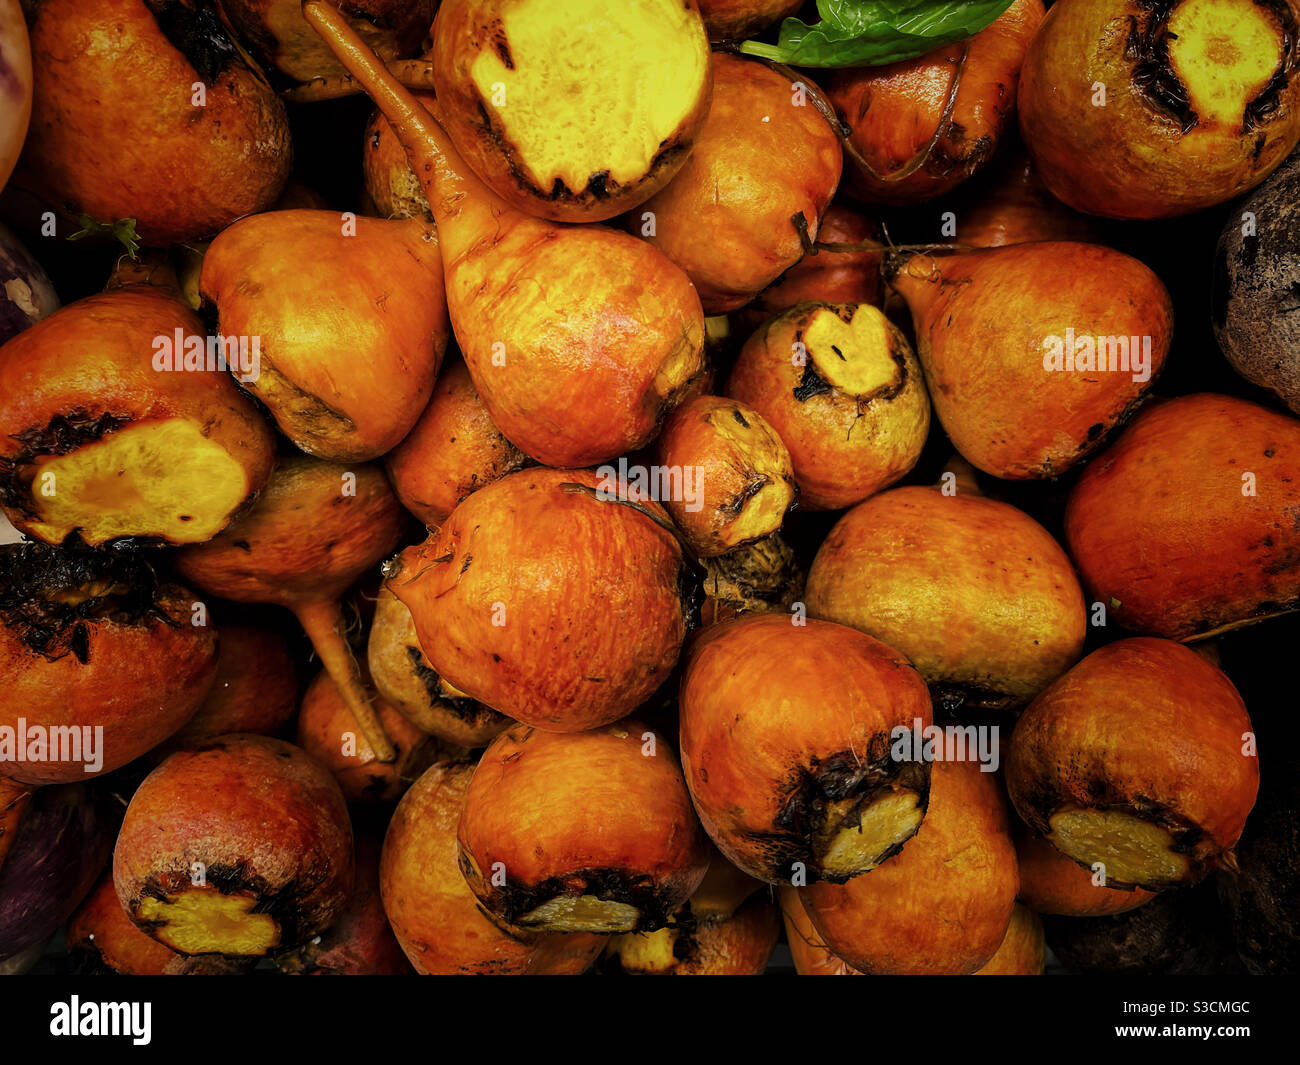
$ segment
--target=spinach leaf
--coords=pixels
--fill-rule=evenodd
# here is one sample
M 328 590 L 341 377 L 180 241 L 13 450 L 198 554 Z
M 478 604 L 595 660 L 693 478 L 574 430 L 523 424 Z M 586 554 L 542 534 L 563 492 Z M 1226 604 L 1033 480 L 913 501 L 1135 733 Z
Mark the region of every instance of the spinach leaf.
M 818 0 L 817 7 L 822 21 L 810 26 L 796 18 L 786 18 L 781 27 L 777 46 L 750 40 L 741 45 L 741 52 L 792 65 L 808 67 L 846 67 L 895 63 L 972 36 L 996 20 L 1011 6 L 1012 0 L 976 0 L 967 3 L 954 0 Z

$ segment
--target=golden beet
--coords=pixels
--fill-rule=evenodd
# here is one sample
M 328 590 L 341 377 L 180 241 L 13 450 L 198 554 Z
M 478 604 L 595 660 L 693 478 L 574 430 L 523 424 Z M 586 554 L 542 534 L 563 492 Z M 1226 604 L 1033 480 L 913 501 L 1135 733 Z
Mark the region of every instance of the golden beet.
M 396 548 L 408 520 L 379 466 L 359 464 L 348 468 L 299 455 L 283 459 L 258 503 L 223 534 L 205 544 L 176 552 L 173 563 L 185 578 L 219 596 L 241 602 L 270 603 L 290 608 L 306 631 L 322 663 L 339 686 L 355 719 L 381 762 L 393 761 L 394 751 L 373 708 L 359 668 L 344 637 L 346 626 L 338 600 L 348 587 Z
M 176 752 L 146 778 L 131 798 L 114 851 L 113 875 L 118 897 L 136 926 L 175 951 L 186 954 L 264 955 L 276 948 L 296 947 L 330 925 L 344 911 L 353 882 L 353 838 L 344 799 L 332 777 L 297 747 L 272 738 L 232 733 L 193 750 Z
M 804 905 L 800 891 L 794 887 L 784 886 L 777 889 L 786 936 L 796 973 L 802 976 L 833 976 L 864 975 L 833 953 L 826 945 L 820 933 L 815 929 Z
M 802 0 L 697 0 L 710 40 L 741 39 L 753 36 L 779 19 L 795 14 L 801 5 Z
M 1130 415 L 1163 367 L 1173 329 L 1171 298 L 1157 276 L 1142 263 L 1107 247 L 1066 242 L 1041 242 L 942 256 L 917 255 L 903 260 L 891 282 L 910 307 L 921 362 L 938 417 L 956 449 L 974 466 L 999 478 L 1018 479 L 1056 477 L 1098 448 L 1108 433 Z
M 629 719 L 591 731 L 556 735 L 519 724 L 499 736 L 485 751 L 468 789 L 458 828 L 461 872 L 486 911 L 501 921 L 543 931 L 608 933 L 658 930 L 701 883 L 709 862 L 709 849 L 667 738 Z
M 1167 640 L 1136 638 L 1111 643 L 1092 653 L 1036 698 L 1017 723 L 1006 765 L 1007 788 L 1020 817 L 1065 855 L 1095 869 L 1098 862 L 1108 884 L 1159 890 L 1197 881 L 1219 865 L 1227 863 L 1257 796 L 1259 773 L 1250 718 L 1236 689 L 1225 675 L 1187 648 Z
M 974 762 L 933 762 L 929 809 L 914 839 L 879 867 L 844 884 L 818 883 L 800 891 L 811 921 L 831 951 L 862 972 L 875 975 L 973 974 L 995 956 L 1011 921 L 1018 884 L 1015 853 L 1005 799 L 997 779 Z
M 374 206 L 376 214 L 382 218 L 423 218 L 432 222 L 433 216 L 421 183 L 412 169 L 404 148 L 394 133 L 390 124 L 380 111 L 376 110 L 367 123 L 363 147 L 363 175 L 365 190 Z M 415 93 L 415 98 L 423 107 L 432 108 L 434 99 L 433 94 Z
M 966 492 L 949 495 L 931 487 L 909 486 L 882 493 L 853 508 L 837 523 L 819 549 L 809 573 L 805 597 L 810 615 L 856 627 L 903 652 L 926 680 L 936 701 L 950 708 L 966 705 L 1000 709 L 1024 704 L 1081 657 L 1088 620 L 1082 591 L 1069 558 L 1048 532 L 1026 514 L 1009 505 Z
M 706 313 L 715 315 L 740 308 L 802 258 L 809 242 L 816 240 L 822 218 L 838 185 L 842 162 L 839 141 L 802 89 L 762 62 L 719 52 L 712 56 L 714 92 L 706 124 L 686 164 L 668 186 L 635 210 L 628 224 L 686 272 L 698 290 Z
M 560 222 L 588 222 L 609 219 L 636 206 L 672 179 L 691 151 L 710 106 L 709 52 L 704 28 L 693 0 L 640 0 L 636 3 L 608 4 L 601 0 L 569 0 L 559 9 L 549 0 L 442 0 L 433 27 L 432 61 L 440 121 L 462 158 L 485 184 L 515 209 Z
M 931 723 L 930 700 L 923 681 L 900 654 L 869 636 L 840 625 L 788 615 L 758 614 L 708 628 L 695 642 L 683 674 L 679 702 L 683 769 L 700 818 L 719 850 L 743 872 L 770 883 L 791 883 L 793 878 L 843 880 L 876 867 L 913 837 L 925 814 L 930 775 L 928 762 L 895 760 L 891 752 L 894 728 Z
M 513 474 L 469 496 L 423 544 L 407 549 L 388 570 L 388 586 L 412 613 L 423 651 L 439 676 L 463 694 L 517 720 L 553 731 L 573 731 L 605 725 L 630 713 L 660 687 L 676 662 L 685 633 L 681 585 L 684 564 L 681 548 L 656 503 L 625 504 L 627 486 L 589 471 L 562 471 L 537 468 Z
M 197 316 L 161 291 L 147 286 L 131 286 L 71 303 L 0 346 L 0 503 L 17 529 L 53 544 L 72 535 L 93 547 L 121 537 L 157 538 L 173 545 L 210 540 L 266 484 L 274 461 L 273 435 L 261 415 L 224 372 L 184 360 L 185 347 L 205 348 L 206 333 Z
M 163 742 L 193 716 L 211 686 L 217 671 L 217 635 L 196 607 L 207 610 L 193 593 L 174 583 L 161 581 L 148 561 L 121 552 L 69 553 L 34 543 L 0 546 L 0 746 L 0 769 L 13 780 L 36 784 L 78 781 L 119 768 Z
M 283 432 L 302 450 L 333 462 L 366 461 L 393 449 L 415 424 L 431 394 L 447 341 L 448 325 L 436 230 L 424 220 L 378 220 L 323 211 L 273 211 L 244 219 L 220 233 L 204 256 L 200 287 L 203 298 L 216 304 L 223 336 L 259 338 L 259 368 L 244 384 L 268 407 Z
M 31 32 L 35 85 L 32 119 L 23 157 L 33 176 L 33 189 L 52 205 L 74 217 L 84 213 L 105 224 L 131 217 L 145 245 L 159 247 L 212 235 L 242 215 L 266 209 L 275 201 L 291 170 L 290 130 L 284 106 L 263 77 L 246 64 L 217 18 L 206 9 L 201 16 L 180 4 L 148 4 L 142 0 L 44 0 L 33 9 Z
M 827 95 L 850 130 L 849 142 L 870 169 L 850 155 L 845 182 L 857 198 L 869 203 L 897 205 L 920 203 L 950 191 L 988 163 L 1013 123 L 1020 70 L 1027 48 L 1044 16 L 1043 0 L 1017 0 L 996 20 L 968 41 L 931 50 L 916 58 L 882 66 L 863 66 L 834 71 L 827 84 Z M 959 70 L 961 80 L 952 93 Z
M 758 412 L 745 404 L 715 396 L 698 396 L 683 404 L 667 420 L 654 446 L 656 464 L 677 480 L 679 490 L 658 496 L 698 557 L 713 557 L 777 532 L 795 498 L 794 473 L 789 453 L 777 433 Z
M 466 495 L 527 465 L 529 461 L 499 430 L 484 407 L 462 359 L 454 358 L 447 363 L 438 379 L 428 404 L 405 439 L 385 457 L 385 466 L 395 489 L 404 506 L 428 527 L 438 526 Z
M 1143 410 L 1112 447 L 1086 468 L 1068 499 L 1065 517 L 1066 540 L 1085 583 L 1112 619 L 1131 631 L 1182 640 L 1198 638 L 1300 607 L 1300 533 L 1294 517 L 1300 506 L 1300 420 L 1241 399 L 1201 393 L 1161 402 Z
M 726 394 L 755 408 L 775 429 L 791 453 L 801 507 L 820 510 L 847 507 L 892 484 L 910 471 L 921 454 L 930 425 L 930 405 L 918 362 L 902 332 L 871 304 L 801 304 L 768 321 L 743 347 L 725 387 Z
M 1011 920 L 1003 940 L 994 956 L 973 975 L 1041 975 L 1044 971 L 1046 946 L 1042 922 L 1037 913 L 1017 901 L 1013 911 Z
M 376 59 L 333 7 L 320 0 L 307 0 L 304 13 L 387 115 L 424 185 L 438 228 L 451 322 L 474 383 L 491 418 L 514 445 L 539 462 L 558 467 L 579 467 L 612 459 L 651 441 L 662 417 L 677 405 L 703 370 L 704 323 L 698 297 L 688 277 L 664 255 L 631 235 L 601 226 L 565 226 L 520 212 L 480 182 L 458 155 L 446 133 Z M 547 7 L 539 2 L 520 5 L 528 24 L 545 30 Z M 587 134 L 564 142 L 593 141 Z M 449 4 L 442 9 L 449 20 L 455 12 Z
M 409 789 L 397 806 L 385 837 L 380 867 L 380 887 L 384 906 L 395 935 L 414 968 L 421 974 L 577 974 L 586 969 L 600 952 L 606 939 L 592 934 L 551 934 L 496 924 L 485 916 L 458 867 L 457 827 L 474 770 L 473 765 L 434 765 Z
M 1300 138 L 1300 89 L 1294 69 L 1298 28 L 1296 6 L 1286 0 L 1180 0 L 1155 4 L 1137 0 L 1063 0 L 1052 7 L 1025 59 L 1019 90 L 1020 123 L 1024 139 L 1048 188 L 1075 210 L 1122 219 L 1166 218 L 1201 210 L 1235 197 L 1263 180 L 1288 156 Z

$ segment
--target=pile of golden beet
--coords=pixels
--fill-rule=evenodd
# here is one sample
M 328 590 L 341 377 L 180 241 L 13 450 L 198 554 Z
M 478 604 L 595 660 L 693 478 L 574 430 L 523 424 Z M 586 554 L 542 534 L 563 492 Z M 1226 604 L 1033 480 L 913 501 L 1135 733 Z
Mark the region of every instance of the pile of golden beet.
M 1037 973 L 1045 966 L 1042 915 L 1117 921 L 1228 874 L 1240 929 L 1263 905 L 1234 855 L 1260 790 L 1260 754 L 1245 704 L 1215 657 L 1215 637 L 1300 605 L 1300 420 L 1268 396 L 1156 395 L 1161 368 L 1178 357 L 1171 294 L 1154 270 L 1105 242 L 1109 228 L 1211 209 L 1266 181 L 1300 140 L 1296 6 L 1284 1 L 1017 0 L 974 38 L 887 66 L 807 71 L 770 64 L 733 46 L 801 6 L 779 0 L 397 0 L 332 3 L 39 0 L 27 6 L 34 84 L 26 143 L 2 205 L 15 217 L 132 223 L 144 252 L 120 259 L 105 289 L 36 320 L 0 345 L 0 507 L 26 541 L 0 547 L 0 958 L 32 960 L 59 924 L 79 962 L 124 973 L 244 972 L 268 956 L 288 973 L 763 972 L 783 930 L 800 974 Z M 364 137 L 365 202 L 341 213 L 289 178 L 291 110 L 365 90 L 378 106 Z M 1058 536 L 1006 498 L 1013 481 L 1059 487 Z M 878 223 L 900 209 L 936 220 L 932 244 L 896 246 Z M 1275 943 L 1239 949 L 1261 970 L 1296 952 L 1294 900 Z M 299 698 L 300 626 L 318 669 Z M 970 740 L 962 757 L 912 742 L 937 735 Z M 1114 943 L 1130 926 L 1092 922 L 1089 934 Z M 1295 888 L 1295 865 L 1266 875 Z

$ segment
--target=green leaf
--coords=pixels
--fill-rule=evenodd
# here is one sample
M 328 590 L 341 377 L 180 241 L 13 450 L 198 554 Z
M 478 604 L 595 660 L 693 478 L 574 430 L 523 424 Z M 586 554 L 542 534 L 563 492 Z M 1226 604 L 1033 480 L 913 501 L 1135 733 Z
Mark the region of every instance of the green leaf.
M 995 21 L 1011 6 L 1012 0 L 976 0 L 967 3 L 956 0 L 818 0 L 817 6 L 821 21 L 811 26 L 796 18 L 787 18 L 782 24 L 777 45 L 750 40 L 741 45 L 740 52 L 795 66 L 812 67 L 845 67 L 882 65 L 902 61 L 973 36 Z
M 76 241 L 91 235 L 108 234 L 121 243 L 132 260 L 137 260 L 141 242 L 135 230 L 137 220 L 133 218 L 125 218 L 111 223 L 98 221 L 88 214 L 81 214 L 78 219 L 81 228 L 67 237 L 68 241 Z

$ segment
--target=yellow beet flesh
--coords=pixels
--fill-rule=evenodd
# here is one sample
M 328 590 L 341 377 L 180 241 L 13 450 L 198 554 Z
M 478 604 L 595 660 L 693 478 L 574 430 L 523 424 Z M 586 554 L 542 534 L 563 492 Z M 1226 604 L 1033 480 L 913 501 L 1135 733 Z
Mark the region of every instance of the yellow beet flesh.
M 580 932 L 603 933 L 629 932 L 636 929 L 640 918 L 640 912 L 636 907 L 616 901 L 600 899 L 592 895 L 583 895 L 575 897 L 562 896 L 551 899 L 526 914 L 518 923 L 524 928 L 539 927 L 551 932 Z
M 1283 57 L 1284 35 L 1273 14 L 1252 0 L 1187 0 L 1176 8 L 1168 21 L 1170 64 L 1188 93 L 1189 103 L 1201 121 L 1241 125 L 1246 106 L 1260 94 L 1278 69 Z
M 708 56 L 701 49 L 682 46 L 697 34 L 697 15 L 678 0 L 623 0 L 613 15 L 608 0 L 569 0 L 561 13 L 551 0 L 525 0 L 505 11 L 502 22 L 510 60 L 509 68 L 498 51 L 484 49 L 473 61 L 470 74 L 483 100 L 517 150 L 517 158 L 540 190 L 549 191 L 557 180 L 575 192 L 585 189 L 594 176 L 605 173 L 619 185 L 636 181 L 649 170 L 663 143 L 673 137 L 695 109 L 708 74 Z
M 875 307 L 864 304 L 857 307 L 848 321 L 829 307 L 817 312 L 805 327 L 803 338 L 808 356 L 822 378 L 836 388 L 852 396 L 862 396 L 898 384 L 902 371 L 893 357 L 885 316 Z
M 861 812 L 860 823 L 847 825 L 832 830 L 820 863 L 824 873 L 836 877 L 856 876 L 874 869 L 891 848 L 908 840 L 915 834 L 925 814 L 914 791 L 888 790 Z M 836 811 L 833 807 L 827 822 L 834 825 Z M 841 806 L 850 804 L 856 800 L 844 800 Z
M 246 471 L 225 449 L 205 436 L 199 423 L 186 419 L 136 422 L 64 455 L 37 458 L 30 493 L 40 520 L 32 523 L 31 532 L 50 543 L 58 543 L 76 528 L 87 545 L 96 546 L 121 536 L 156 536 L 175 544 L 204 542 L 219 533 L 250 491 Z
M 1102 862 L 1107 880 L 1123 884 L 1157 885 L 1162 884 L 1174 885 L 1187 881 L 1190 863 L 1186 857 L 1173 851 L 1173 836 L 1167 829 L 1122 811 L 1093 810 L 1064 810 L 1051 817 L 1052 842 L 1067 856 L 1090 865 Z
M 227 955 L 260 956 L 279 944 L 280 934 L 277 921 L 268 914 L 250 912 L 259 900 L 253 895 L 245 893 L 225 895 L 211 887 L 194 887 L 164 901 L 150 896 L 141 900 L 137 917 L 154 925 L 151 932 L 154 938 L 177 951 L 186 954 L 218 953 Z

